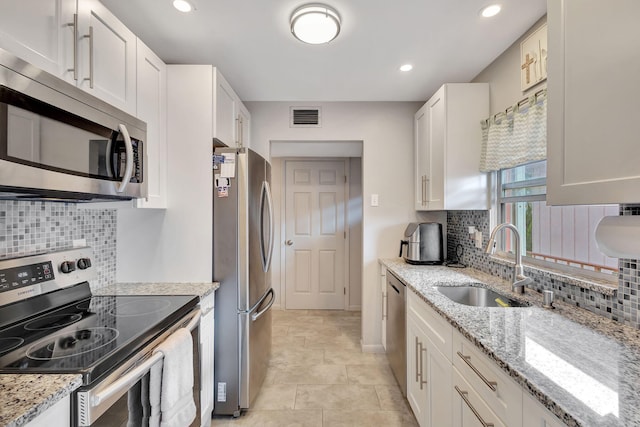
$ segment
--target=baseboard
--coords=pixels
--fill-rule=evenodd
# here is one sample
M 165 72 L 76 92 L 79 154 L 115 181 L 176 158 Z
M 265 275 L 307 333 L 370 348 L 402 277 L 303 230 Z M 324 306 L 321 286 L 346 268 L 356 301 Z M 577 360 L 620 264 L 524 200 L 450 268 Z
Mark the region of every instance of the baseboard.
M 385 349 L 384 348 L 381 344 L 365 345 L 361 343 L 361 349 L 363 353 L 385 353 Z
M 361 306 L 359 305 L 352 305 L 348 307 L 347 311 L 361 311 Z

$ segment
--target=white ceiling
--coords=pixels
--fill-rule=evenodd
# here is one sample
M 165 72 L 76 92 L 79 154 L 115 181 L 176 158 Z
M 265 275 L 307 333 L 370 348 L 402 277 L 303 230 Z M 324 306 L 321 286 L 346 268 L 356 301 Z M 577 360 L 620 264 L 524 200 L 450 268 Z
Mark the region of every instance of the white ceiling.
M 197 10 L 188 14 L 180 13 L 173 8 L 171 0 L 100 0 L 167 63 L 213 64 L 217 66 L 244 101 L 424 101 L 444 82 L 469 82 L 546 13 L 546 0 L 498 0 L 503 6 L 502 12 L 494 18 L 480 18 L 478 11 L 491 0 L 327 0 L 326 3 L 337 9 L 344 23 L 339 37 L 327 45 L 308 45 L 298 41 L 289 32 L 289 17 L 296 8 L 314 0 L 194 0 Z M 413 72 L 403 73 L 397 69 L 404 63 L 414 64 Z

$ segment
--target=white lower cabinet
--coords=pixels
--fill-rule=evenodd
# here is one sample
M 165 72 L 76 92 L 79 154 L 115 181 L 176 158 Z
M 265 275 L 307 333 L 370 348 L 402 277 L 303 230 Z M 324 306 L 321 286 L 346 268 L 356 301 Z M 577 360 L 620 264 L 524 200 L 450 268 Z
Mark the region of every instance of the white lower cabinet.
M 457 369 L 453 367 L 453 422 L 452 427 L 485 427 L 489 426 L 500 427 L 513 427 L 502 422 L 482 398 L 474 388 L 469 385 Z
M 544 407 L 535 399 L 523 392 L 523 427 L 561 427 L 565 425 L 559 421 L 557 417 Z
M 69 427 L 71 424 L 71 419 L 70 398 L 69 395 L 63 398 L 47 409 L 34 419 L 24 425 L 26 427 Z
M 214 406 L 214 396 L 213 398 L 214 385 L 214 293 L 203 298 L 200 302 L 200 307 L 202 314 L 200 323 L 201 369 L 201 427 L 207 427 L 211 425 L 211 419 Z
M 453 335 L 453 364 L 457 371 L 474 390 L 475 395 L 484 402 L 499 419 L 510 427 L 520 427 L 522 423 L 522 388 L 506 374 L 492 361 L 478 350 L 477 347 L 456 331 Z M 454 396 L 457 400 L 458 391 L 454 389 Z
M 447 337 L 451 337 L 451 326 L 447 324 L 441 324 L 435 325 L 427 320 L 432 316 L 431 309 L 412 292 L 407 293 L 407 399 L 420 426 L 430 426 L 434 427 L 451 425 L 452 405 L 450 393 L 452 378 L 451 374 L 452 366 L 450 359 L 441 352 L 443 342 L 446 353 L 447 343 Z M 435 336 L 444 338 L 444 340 L 435 339 L 441 343 L 434 342 L 429 338 Z

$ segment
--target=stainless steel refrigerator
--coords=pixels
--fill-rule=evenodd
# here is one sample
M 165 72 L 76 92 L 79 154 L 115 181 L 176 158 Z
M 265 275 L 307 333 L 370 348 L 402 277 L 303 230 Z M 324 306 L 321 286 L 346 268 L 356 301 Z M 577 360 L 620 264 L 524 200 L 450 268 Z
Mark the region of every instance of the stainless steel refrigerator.
M 215 315 L 215 350 L 214 357 L 215 393 L 214 414 L 239 416 L 241 410 L 251 406 L 265 378 L 271 350 L 271 307 L 275 299 L 270 277 L 271 256 L 273 251 L 273 212 L 270 188 L 271 167 L 266 160 L 250 149 L 217 148 L 214 153 L 213 238 L 213 280 L 220 282 L 220 288 L 216 292 Z

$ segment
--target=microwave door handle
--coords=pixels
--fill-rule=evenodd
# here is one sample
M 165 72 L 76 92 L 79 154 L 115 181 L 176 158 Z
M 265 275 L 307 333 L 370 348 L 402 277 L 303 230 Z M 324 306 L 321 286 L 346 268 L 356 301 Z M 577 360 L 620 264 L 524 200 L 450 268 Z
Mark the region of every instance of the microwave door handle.
M 132 142 L 127 129 L 124 124 L 119 124 L 118 127 L 120 132 L 123 136 L 126 152 L 126 165 L 124 174 L 122 180 L 119 184 L 116 190 L 117 193 L 122 193 L 125 189 L 131 178 L 133 170 L 133 149 Z

